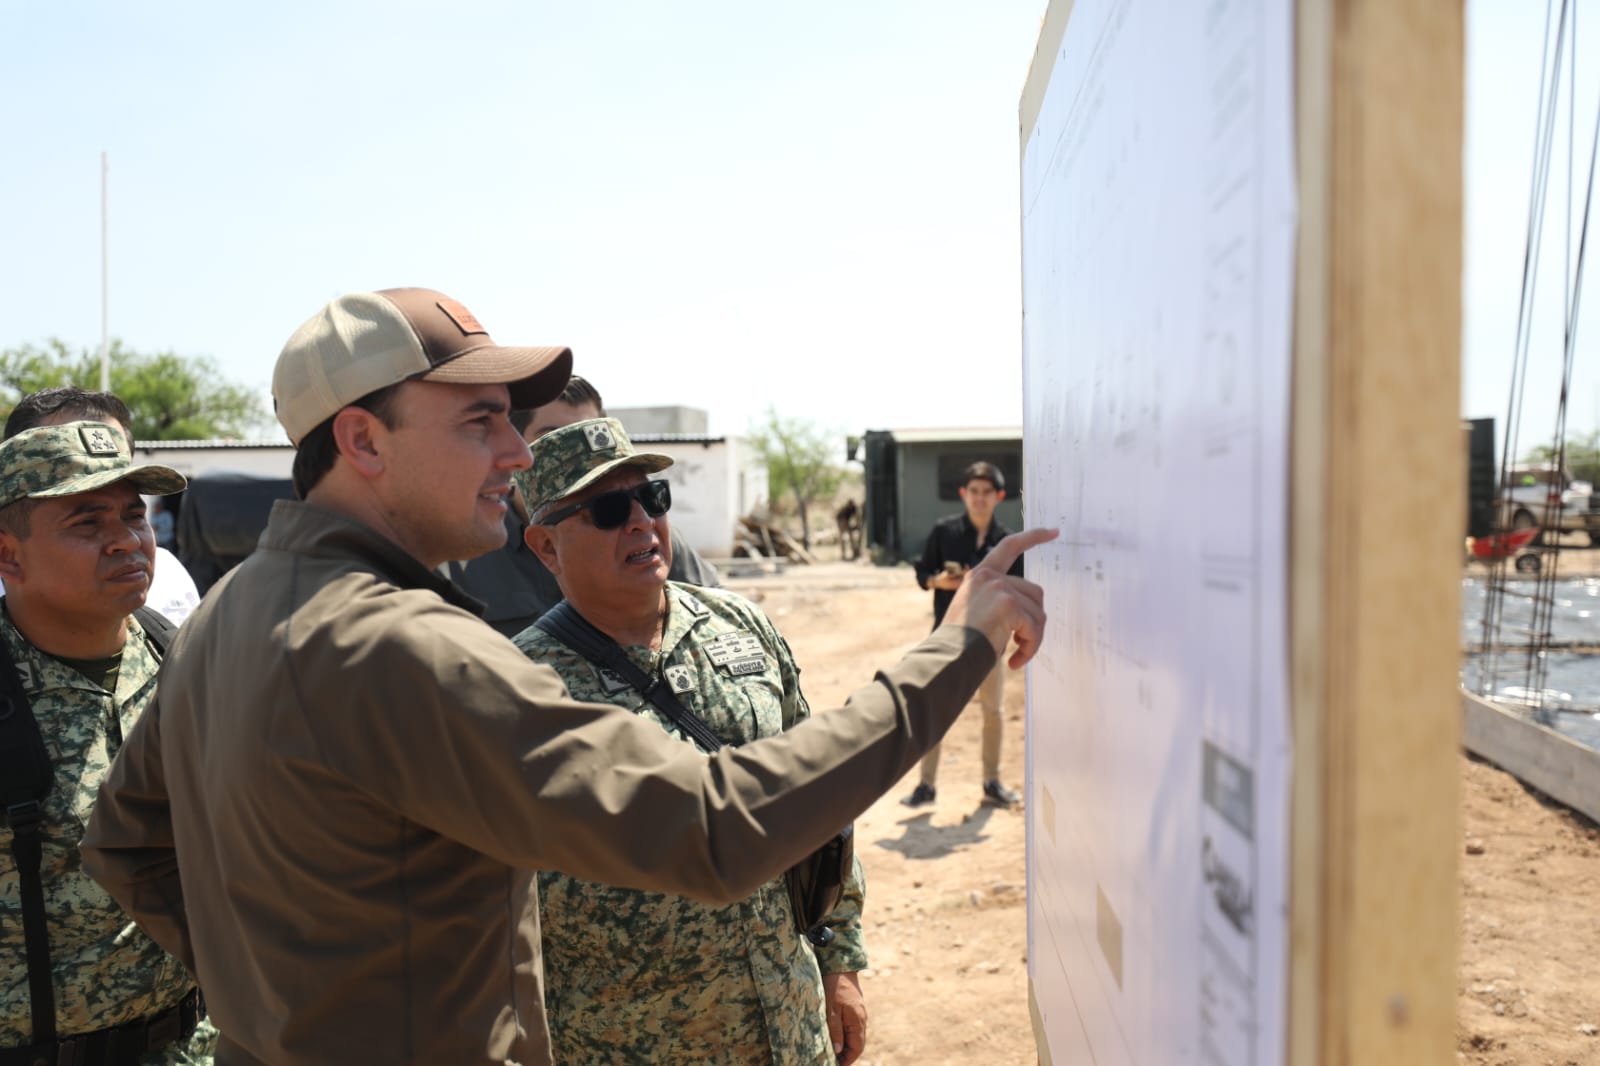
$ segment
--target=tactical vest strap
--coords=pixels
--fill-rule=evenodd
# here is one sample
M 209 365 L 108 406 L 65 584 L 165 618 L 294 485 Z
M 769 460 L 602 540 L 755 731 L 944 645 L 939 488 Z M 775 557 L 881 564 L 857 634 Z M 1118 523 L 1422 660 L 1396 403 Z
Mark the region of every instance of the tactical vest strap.
M 18 872 L 30 1000 L 32 1039 L 36 1045 L 56 1040 L 56 1020 L 48 933 L 41 876 L 43 804 L 52 787 L 53 767 L 15 662 L 4 639 L 0 639 L 0 805 L 12 834 L 11 851 Z M 176 627 L 152 608 L 142 607 L 134 613 L 160 654 L 164 656 Z
M 51 764 L 15 663 L 4 640 L 0 638 L 0 800 L 12 835 L 11 852 L 18 871 L 29 984 L 32 1032 L 35 1042 L 55 1039 L 55 1008 L 40 870 L 42 858 L 41 823 L 43 803 L 53 784 Z

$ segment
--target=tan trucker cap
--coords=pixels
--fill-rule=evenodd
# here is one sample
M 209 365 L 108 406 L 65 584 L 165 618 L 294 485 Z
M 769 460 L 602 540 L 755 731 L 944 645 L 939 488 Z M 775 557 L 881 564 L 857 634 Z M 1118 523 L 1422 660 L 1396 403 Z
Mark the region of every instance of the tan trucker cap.
M 567 347 L 498 347 L 475 316 L 459 302 L 431 289 L 401 288 L 346 295 L 331 302 L 291 335 L 275 365 L 272 390 L 276 415 L 296 447 L 311 430 L 349 404 L 381 388 L 412 379 L 451 383 L 508 385 L 513 409 L 538 407 L 558 397 L 570 377 L 572 356 Z

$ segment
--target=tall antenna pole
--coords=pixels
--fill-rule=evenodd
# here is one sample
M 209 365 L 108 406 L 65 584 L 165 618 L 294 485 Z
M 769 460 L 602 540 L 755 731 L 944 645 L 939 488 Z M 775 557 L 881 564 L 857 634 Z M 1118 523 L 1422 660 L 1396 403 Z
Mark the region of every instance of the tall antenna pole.
M 106 392 L 110 391 L 109 368 L 108 291 L 108 175 L 109 170 L 106 152 L 102 151 L 101 155 L 102 171 L 102 335 L 99 391 Z

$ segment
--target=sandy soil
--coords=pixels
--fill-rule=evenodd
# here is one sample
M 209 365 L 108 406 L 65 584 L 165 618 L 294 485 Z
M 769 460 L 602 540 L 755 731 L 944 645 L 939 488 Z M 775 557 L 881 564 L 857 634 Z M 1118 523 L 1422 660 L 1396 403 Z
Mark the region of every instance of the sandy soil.
M 1463 756 L 1462 803 L 1463 848 L 1460 871 L 1457 1041 L 1459 1061 L 1477 1066 L 1600 1066 L 1600 846 L 1600 828 L 1482 760 Z M 1561 579 L 1600 575 L 1600 551 L 1588 546 L 1583 536 L 1571 534 L 1549 541 L 1562 549 L 1540 555 L 1546 571 Z M 1464 573 L 1482 579 L 1487 568 L 1471 562 Z
M 869 1034 L 862 1066 L 957 1063 L 1032 1064 L 1036 1059 L 1027 1006 L 1024 818 L 1021 810 L 1002 811 L 980 805 L 979 716 L 975 704 L 944 742 L 936 805 L 910 810 L 899 803 L 917 782 L 915 770 L 856 822 L 857 848 L 868 878 L 866 920 L 871 967 L 861 979 L 869 1011 Z M 925 635 L 931 623 L 931 594 L 918 590 L 911 570 L 829 563 L 818 567 L 790 567 L 784 574 L 753 581 L 729 578 L 728 585 L 760 601 L 797 654 L 805 694 L 816 712 L 837 704 Z M 1002 775 L 1019 792 L 1023 777 L 1023 675 L 1017 672 L 1007 680 Z
M 946 741 L 936 806 L 912 811 L 898 802 L 914 785 L 914 772 L 858 821 L 858 849 L 868 874 L 867 922 L 872 966 L 863 978 L 870 1014 L 866 1066 L 971 1062 L 1019 1066 L 1037 1061 L 1027 1010 L 1024 816 L 979 805 L 978 715 L 969 712 Z M 1490 765 L 1463 757 L 1463 850 L 1461 867 L 1458 1062 L 1479 1066 L 1600 1066 L 1600 828 L 1533 793 Z M 730 577 L 729 585 L 761 601 L 797 653 L 808 698 L 816 710 L 833 706 L 924 634 L 931 620 L 930 595 L 917 589 L 910 570 L 831 563 L 757 578 Z M 1023 677 L 1008 681 L 1003 774 L 1019 790 L 1023 774 Z M 1561 574 L 1600 569 L 1600 552 L 1564 551 Z
M 1554 803 L 1487 763 L 1463 758 L 1463 847 L 1459 911 L 1461 926 L 1458 990 L 1458 1048 L 1460 1061 L 1481 1066 L 1600 1066 L 1600 841 L 1600 827 Z

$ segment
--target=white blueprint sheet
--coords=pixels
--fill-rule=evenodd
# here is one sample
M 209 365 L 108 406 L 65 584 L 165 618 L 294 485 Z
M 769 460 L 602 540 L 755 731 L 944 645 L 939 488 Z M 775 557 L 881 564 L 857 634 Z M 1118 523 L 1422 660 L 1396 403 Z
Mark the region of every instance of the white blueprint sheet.
M 1290 0 L 1076 0 L 1022 164 L 1026 523 L 1061 527 L 1061 541 L 1029 554 L 1028 576 L 1044 585 L 1051 630 L 1028 678 L 1029 964 L 1032 986 L 1054 1063 L 1105 1066 L 1277 1066 L 1286 1056 L 1290 748 L 1286 650 L 1289 418 L 1294 241 L 1292 11 Z

